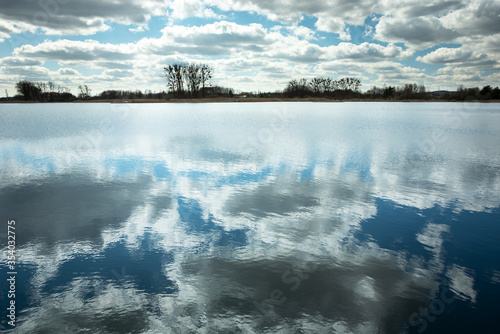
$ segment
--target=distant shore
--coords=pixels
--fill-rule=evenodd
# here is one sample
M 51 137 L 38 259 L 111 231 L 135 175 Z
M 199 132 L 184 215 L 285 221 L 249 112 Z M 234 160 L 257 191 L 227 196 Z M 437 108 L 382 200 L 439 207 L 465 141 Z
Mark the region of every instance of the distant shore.
M 438 103 L 455 102 L 500 103 L 500 100 L 472 100 L 462 101 L 438 99 L 393 100 L 375 99 L 344 99 L 342 100 L 316 97 L 296 98 L 261 98 L 257 97 L 239 98 L 217 97 L 215 98 L 205 98 L 183 99 L 172 98 L 168 100 L 162 99 L 113 99 L 91 100 L 77 100 L 69 102 L 48 102 L 26 101 L 0 101 L 0 103 L 72 103 L 222 103 L 255 102 L 327 102 L 331 103 L 350 102 L 440 102 Z

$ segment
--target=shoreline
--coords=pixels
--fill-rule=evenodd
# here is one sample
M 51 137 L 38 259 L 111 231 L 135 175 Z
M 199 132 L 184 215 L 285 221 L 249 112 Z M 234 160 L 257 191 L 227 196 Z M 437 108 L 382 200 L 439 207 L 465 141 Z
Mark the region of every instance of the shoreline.
M 243 98 L 215 97 L 217 98 L 211 98 L 179 99 L 176 98 L 168 100 L 160 99 L 114 99 L 92 100 L 78 100 L 67 102 L 60 101 L 54 102 L 24 101 L 0 101 L 0 103 L 8 104 L 15 103 L 30 103 L 34 104 L 51 103 L 237 103 L 241 102 L 245 103 L 282 102 L 324 102 L 331 103 L 354 102 L 391 102 L 402 102 L 409 103 L 413 102 L 418 103 L 426 102 L 447 103 L 500 103 L 500 100 L 470 100 L 464 101 L 435 99 L 423 100 L 391 100 L 369 99 L 344 99 L 342 100 L 316 97 L 302 98 L 257 98 L 259 97 Z

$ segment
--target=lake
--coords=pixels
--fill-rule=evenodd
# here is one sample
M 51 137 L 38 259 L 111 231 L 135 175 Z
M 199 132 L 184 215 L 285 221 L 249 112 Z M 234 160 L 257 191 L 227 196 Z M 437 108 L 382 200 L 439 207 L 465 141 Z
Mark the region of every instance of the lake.
M 16 259 L 10 268 L 5 255 L 0 268 L 1 328 L 17 333 L 485 333 L 499 329 L 500 263 L 500 104 L 466 103 L 279 103 L 175 104 L 0 104 L 0 247 Z M 15 224 L 15 243 L 8 244 L 9 227 Z M 9 317 L 11 301 L 15 301 L 15 322 Z M 15 296 L 8 295 L 14 286 Z

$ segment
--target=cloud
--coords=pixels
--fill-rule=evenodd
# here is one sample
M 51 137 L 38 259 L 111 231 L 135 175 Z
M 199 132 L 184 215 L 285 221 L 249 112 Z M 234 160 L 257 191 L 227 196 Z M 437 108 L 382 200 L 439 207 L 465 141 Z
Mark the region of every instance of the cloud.
M 44 67 L 40 66 L 15 66 L 17 67 L 9 66 L 0 66 L 0 72 L 4 75 L 12 76 L 16 79 L 23 78 L 34 81 L 46 81 L 50 80 L 50 70 Z
M 146 30 L 150 30 L 146 27 L 148 26 L 138 26 L 135 28 L 129 28 L 129 31 L 136 33 L 144 32 Z
M 472 1 L 468 2 L 468 6 L 459 10 L 453 11 L 447 15 L 442 17 L 443 25 L 449 29 L 457 30 L 462 36 L 481 36 L 495 34 L 500 31 L 500 22 L 499 18 L 500 14 L 500 1 Z
M 301 26 L 294 25 L 290 26 L 284 28 L 288 30 L 289 30 L 292 34 L 303 39 L 308 40 L 318 40 L 315 36 L 316 32 L 304 26 Z
M 412 56 L 413 52 L 410 50 L 403 50 L 403 48 L 390 44 L 384 47 L 382 45 L 364 42 L 358 45 L 350 43 L 341 43 L 336 46 L 329 47 L 331 48 L 333 56 L 337 59 L 350 59 L 352 60 L 372 62 L 376 61 L 389 59 L 394 60 L 406 59 Z
M 20 33 L 22 30 L 19 28 L 12 22 L 8 20 L 4 20 L 0 18 L 0 42 L 2 42 L 7 38 L 13 33 Z
M 386 0 L 384 6 L 389 11 L 393 10 L 398 16 L 411 17 L 437 16 L 441 16 L 454 11 L 464 8 L 469 1 L 459 0 L 444 0 L 431 2 L 427 2 L 415 0 L 398 1 L 397 4 L 390 0 Z
M 217 8 L 222 11 L 248 12 L 257 14 L 265 17 L 269 20 L 293 26 L 302 21 L 305 15 L 318 18 L 316 24 L 316 28 L 323 31 L 339 34 L 343 40 L 349 40 L 349 35 L 345 24 L 363 25 L 365 17 L 369 15 L 374 11 L 377 1 L 371 0 L 358 0 L 347 2 L 339 0 L 331 0 L 321 1 L 315 0 L 306 2 L 297 0 L 288 1 L 282 0 L 273 0 L 269 1 L 255 0 L 228 0 L 224 1 L 206 0 L 195 0 L 183 1 L 173 0 L 168 3 L 169 11 L 169 18 L 180 20 L 190 17 L 207 17 L 220 19 L 222 17 L 214 13 L 211 8 Z
M 438 18 L 434 17 L 399 18 L 385 16 L 380 18 L 375 30 L 374 38 L 378 40 L 391 42 L 395 43 L 399 42 L 418 49 L 424 49 L 440 43 L 451 41 L 460 36 L 455 30 L 446 28 Z
M 105 75 L 113 77 L 122 78 L 126 77 L 130 77 L 134 76 L 134 73 L 132 71 L 128 70 L 106 70 L 102 73 Z
M 135 57 L 136 48 L 135 44 L 112 44 L 108 43 L 104 44 L 98 42 L 94 40 L 78 41 L 74 41 L 62 39 L 62 40 L 44 42 L 35 46 L 29 45 L 24 45 L 14 50 L 13 55 L 17 57 L 26 57 L 47 60 L 56 60 L 61 62 L 76 61 L 111 60 L 117 61 L 122 60 L 129 60 Z
M 7 57 L 0 59 L 0 66 L 10 66 L 14 67 L 21 66 L 33 66 L 42 65 L 42 61 L 35 59 L 26 58 L 18 57 Z
M 487 56 L 483 53 L 474 52 L 470 50 L 462 48 L 440 48 L 430 53 L 429 53 L 422 57 L 418 57 L 417 61 L 433 64 L 444 64 L 462 62 L 475 62 L 480 60 L 484 60 Z
M 217 19 L 221 19 L 225 16 L 214 13 L 213 9 L 209 8 L 210 4 L 208 2 L 197 0 L 170 0 L 167 5 L 169 10 L 168 16 L 170 20 L 182 20 L 191 17 L 208 18 Z
M 344 21 L 340 18 L 334 17 L 328 17 L 322 16 L 318 18 L 315 24 L 316 28 L 321 31 L 330 32 L 339 34 L 339 38 L 342 40 L 350 40 L 351 38 L 350 33 L 349 35 L 348 29 L 345 25 Z
M 107 69 L 131 69 L 134 67 L 134 63 L 132 62 L 127 61 L 123 62 L 119 62 L 111 60 L 108 60 L 104 61 L 97 61 L 93 63 L 93 66 L 102 68 Z
M 383 2 L 383 15 L 376 26 L 375 38 L 382 41 L 405 43 L 409 46 L 420 49 L 424 49 L 442 43 L 450 43 L 466 38 L 483 37 L 492 34 L 496 34 L 500 29 L 500 22 L 498 18 L 500 14 L 500 3 L 493 1 L 438 1 L 430 4 L 420 1 L 409 0 L 395 4 L 388 1 Z
M 71 68 L 62 68 L 57 71 L 57 72 L 59 75 L 72 76 L 76 75 L 80 75 L 80 73 L 78 71 Z
M 42 29 L 46 34 L 55 35 L 89 35 L 101 31 L 107 31 L 109 27 L 106 22 L 114 22 L 122 24 L 146 24 L 152 15 L 162 15 L 167 7 L 162 0 L 148 0 L 139 2 L 131 0 L 118 1 L 108 0 L 71 1 L 61 0 L 49 0 L 34 2 L 26 0 L 3 2 L 0 18 L 22 23 L 27 26 Z
M 297 37 L 298 33 L 307 36 L 310 32 L 306 29 L 296 29 L 297 34 L 286 36 L 276 29 L 267 29 L 259 24 L 242 25 L 232 22 L 221 21 L 197 27 L 168 26 L 162 30 L 163 34 L 159 40 L 147 38 L 138 42 L 139 47 L 156 55 L 181 54 L 205 56 L 225 56 L 238 57 L 242 56 L 251 57 L 263 57 L 273 59 L 287 60 L 293 62 L 316 62 L 325 57 L 327 49 Z
M 222 21 L 202 26 L 185 27 L 179 26 L 167 26 L 162 31 L 162 35 L 160 39 L 148 38 L 139 41 L 138 44 L 141 48 L 157 55 L 166 55 L 178 53 L 190 55 L 229 55 L 242 52 L 258 52 L 263 51 L 263 47 L 273 42 L 269 37 L 266 30 L 260 24 L 240 25 L 233 22 Z

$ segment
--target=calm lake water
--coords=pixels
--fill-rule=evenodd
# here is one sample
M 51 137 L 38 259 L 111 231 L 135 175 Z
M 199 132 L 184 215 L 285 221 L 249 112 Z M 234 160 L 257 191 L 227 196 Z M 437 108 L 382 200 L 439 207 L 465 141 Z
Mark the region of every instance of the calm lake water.
M 0 271 L 1 329 L 12 329 L 6 311 L 10 303 L 7 261 L 7 221 L 16 219 L 15 333 L 494 333 L 500 327 L 500 108 L 499 104 L 404 103 L 236 103 L 224 104 L 0 104 L 0 245 L 4 253 Z

